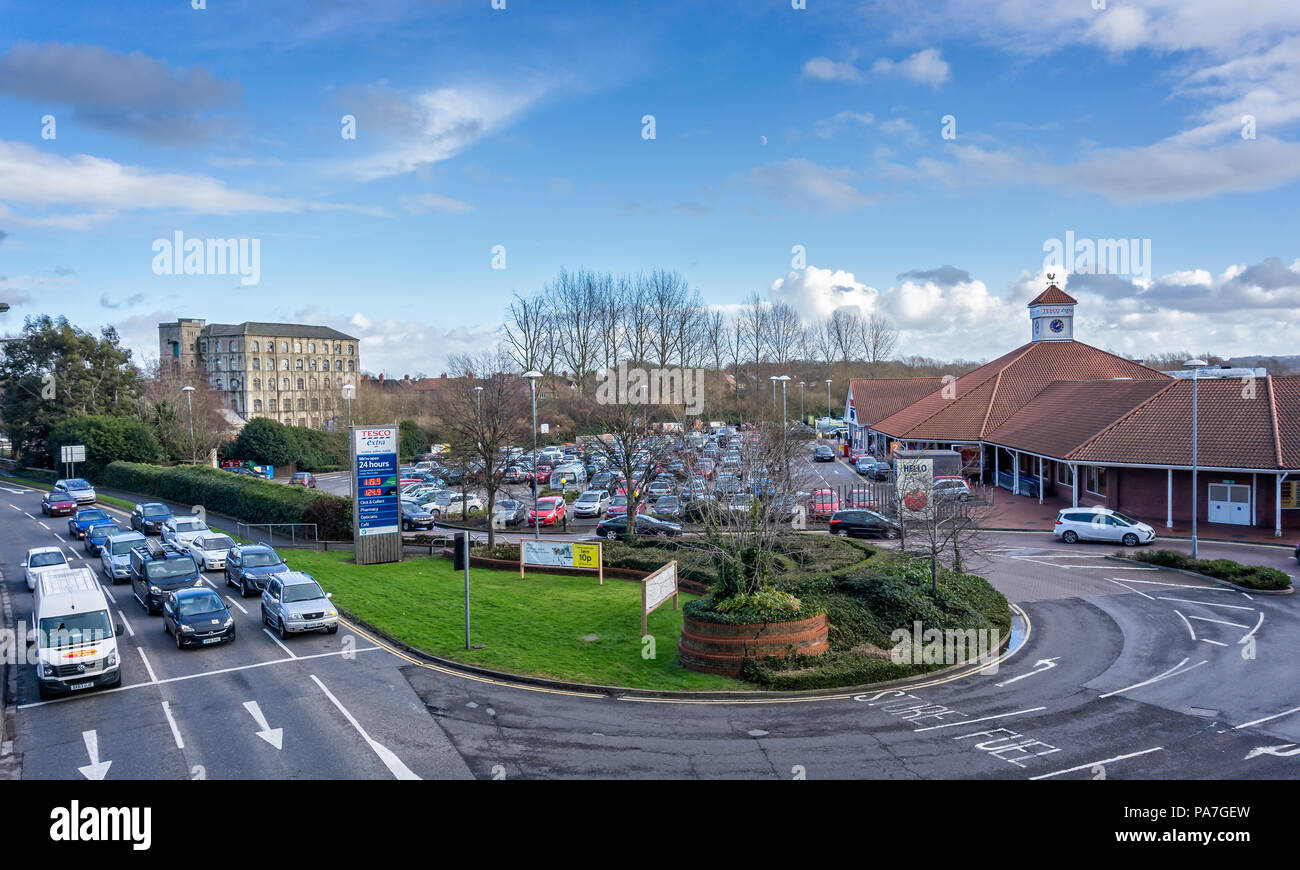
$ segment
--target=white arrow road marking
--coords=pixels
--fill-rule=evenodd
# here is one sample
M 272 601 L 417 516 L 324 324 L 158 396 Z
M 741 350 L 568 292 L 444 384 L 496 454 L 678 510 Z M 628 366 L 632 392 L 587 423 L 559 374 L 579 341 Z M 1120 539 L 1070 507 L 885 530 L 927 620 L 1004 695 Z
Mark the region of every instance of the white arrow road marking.
M 169 702 L 163 700 L 162 707 L 170 727 L 173 734 L 174 740 L 178 749 L 184 750 L 184 742 L 175 719 L 171 711 Z
M 1158 596 L 1161 600 L 1165 600 L 1186 603 L 1194 603 L 1204 606 L 1226 608 L 1231 609 L 1252 611 L 1256 608 L 1237 605 L 1220 604 L 1189 599 L 1174 598 L 1163 596 Z
M 86 766 L 79 767 L 79 771 L 87 780 L 103 780 L 111 766 L 112 761 L 99 761 L 99 750 L 97 733 L 94 729 L 82 732 L 83 740 L 91 763 Z
M 1235 726 L 1234 730 L 1249 727 L 1289 715 L 1300 711 L 1300 707 L 1296 707 L 1285 711 Z
M 265 716 L 256 701 L 248 701 L 242 704 L 254 719 L 260 729 L 256 734 L 279 751 L 282 747 L 283 728 L 271 729 Z
M 1270 755 L 1280 757 L 1291 757 L 1300 754 L 1300 747 L 1295 744 L 1290 743 L 1274 746 L 1258 747 L 1250 751 L 1244 760 L 1249 760 L 1264 755 Z
M 1001 687 L 1025 678 L 1051 669 L 1057 666 L 1056 663 L 1060 656 L 1038 660 L 1035 664 L 1035 669 L 1018 676 L 996 684 L 996 686 Z
M 1191 640 L 1194 642 L 1198 639 L 1193 628 L 1186 616 L 1176 609 L 1174 611 L 1179 617 L 1187 628 L 1191 636 Z
M 16 489 L 5 486 L 6 487 L 0 487 L 0 490 L 14 494 L 21 494 L 33 491 L 28 489 Z
M 1157 676 L 1125 688 L 1100 695 L 1099 698 L 1103 699 L 1154 683 L 1172 676 L 1188 672 L 1193 669 L 1207 663 L 1208 660 L 1204 660 L 1184 669 L 1183 666 L 1189 660 L 1185 657 L 1178 664 Z
M 352 715 L 324 685 L 313 673 L 311 678 L 362 737 L 394 776 L 400 780 L 416 780 L 423 779 L 409 769 L 395 754 L 381 744 L 371 738 Z
M 1237 642 L 1243 644 L 1249 639 L 1259 630 L 1264 620 L 1264 614 L 1262 611 L 1254 628 L 1253 628 Z

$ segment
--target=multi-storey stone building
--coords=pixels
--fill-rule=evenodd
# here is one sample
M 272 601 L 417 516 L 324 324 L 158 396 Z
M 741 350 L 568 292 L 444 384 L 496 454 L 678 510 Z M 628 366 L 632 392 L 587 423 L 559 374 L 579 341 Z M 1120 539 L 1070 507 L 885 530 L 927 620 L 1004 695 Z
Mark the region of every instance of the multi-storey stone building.
M 358 339 L 328 327 L 301 324 L 246 322 L 239 324 L 206 324 L 203 320 L 182 318 L 172 323 L 159 323 L 161 372 L 197 382 L 202 377 L 221 397 L 224 405 L 245 420 L 265 416 L 289 425 L 322 428 L 332 423 L 346 425 L 346 398 L 341 387 L 358 384 L 361 369 Z

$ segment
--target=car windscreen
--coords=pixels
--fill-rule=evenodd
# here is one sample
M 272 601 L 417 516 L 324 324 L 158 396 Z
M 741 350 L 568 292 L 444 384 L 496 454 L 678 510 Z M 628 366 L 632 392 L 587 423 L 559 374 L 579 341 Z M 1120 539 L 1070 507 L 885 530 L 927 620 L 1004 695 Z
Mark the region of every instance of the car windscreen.
M 40 635 L 43 645 L 48 648 L 60 648 L 101 641 L 114 635 L 107 611 L 101 610 L 68 614 L 61 616 L 40 619 Z
M 82 490 L 92 488 L 88 481 L 81 479 L 70 479 L 65 482 L 66 488 L 70 490 Z
M 109 515 L 104 511 L 100 510 L 80 512 L 77 516 L 77 522 L 83 522 L 109 519 Z
M 201 531 L 207 528 L 206 523 L 198 519 L 178 518 L 175 522 L 175 528 L 177 532 Z
M 215 593 L 196 595 L 189 595 L 179 598 L 178 603 L 179 615 L 187 617 L 224 611 L 224 606 L 219 598 Z
M 284 588 L 283 601 L 288 602 L 305 601 L 324 598 L 324 593 L 316 582 L 287 584 Z
M 95 524 L 90 527 L 88 533 L 92 537 L 104 537 L 121 530 L 115 523 L 108 523 L 104 524 Z
M 197 567 L 192 557 L 188 556 L 155 561 L 147 564 L 146 571 L 149 578 L 155 580 L 166 580 L 183 578 L 197 573 Z
M 29 560 L 29 567 L 35 568 L 66 564 L 67 561 L 62 552 L 54 551 L 56 552 L 36 553 Z
M 170 514 L 170 510 L 164 505 L 147 505 L 142 508 L 142 516 L 158 516 Z
M 224 536 L 218 536 L 216 537 L 208 538 L 203 541 L 203 549 L 206 551 L 221 551 L 228 550 L 235 545 L 231 538 Z
M 513 511 L 518 508 L 518 502 L 511 500 L 504 500 L 499 502 L 497 507 L 502 510 Z
M 128 540 L 114 541 L 113 540 L 110 551 L 112 555 L 128 555 L 131 551 L 133 547 L 139 545 L 140 541 L 137 537 Z
M 254 551 L 244 553 L 242 560 L 242 564 L 247 568 L 266 567 L 279 564 L 279 557 L 275 553 Z

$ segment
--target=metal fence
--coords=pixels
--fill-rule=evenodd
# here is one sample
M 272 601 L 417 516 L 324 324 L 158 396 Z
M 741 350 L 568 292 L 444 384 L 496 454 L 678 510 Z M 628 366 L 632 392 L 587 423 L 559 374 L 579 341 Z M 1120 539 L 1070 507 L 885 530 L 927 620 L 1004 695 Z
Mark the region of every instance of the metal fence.
M 317 523 L 246 523 L 240 522 L 236 524 L 237 537 L 271 545 L 281 544 L 291 547 L 303 545 L 313 545 L 318 542 Z
M 870 481 L 865 479 L 860 482 L 845 485 L 817 487 L 806 499 L 808 524 L 825 524 L 836 510 L 864 509 L 871 510 L 891 518 L 898 518 L 897 491 L 895 481 Z M 979 509 L 994 504 L 995 487 L 968 480 L 970 495 L 966 500 L 955 501 L 953 515 L 968 518 Z

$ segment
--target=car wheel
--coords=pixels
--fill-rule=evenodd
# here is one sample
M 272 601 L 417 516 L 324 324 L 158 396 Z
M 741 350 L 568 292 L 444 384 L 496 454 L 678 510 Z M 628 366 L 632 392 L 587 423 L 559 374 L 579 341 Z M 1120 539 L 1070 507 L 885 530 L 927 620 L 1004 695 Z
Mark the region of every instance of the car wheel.
M 282 615 L 278 620 L 278 632 L 282 641 L 287 641 L 289 637 L 289 633 L 287 629 L 287 625 Z
M 261 608 L 261 621 L 264 626 L 269 625 L 268 616 L 264 605 Z
M 1078 534 L 1072 530 L 1067 530 L 1062 535 L 1062 539 L 1065 543 L 1072 544 L 1076 543 L 1078 540 Z
M 179 630 L 174 633 L 176 644 L 178 650 L 184 650 L 184 645 L 182 637 L 182 634 Z
M 168 622 L 165 618 L 162 621 L 162 625 L 165 634 L 170 634 L 170 628 Z
M 1139 542 L 1138 537 L 1132 533 L 1127 533 L 1123 536 L 1122 541 L 1125 546 L 1132 547 L 1136 546 Z
M 886 531 L 885 536 L 888 539 L 895 539 L 899 536 L 897 530 L 891 528 Z
M 241 598 L 245 598 L 249 596 L 249 591 L 247 583 L 245 579 L 242 577 L 239 583 L 239 587 Z

